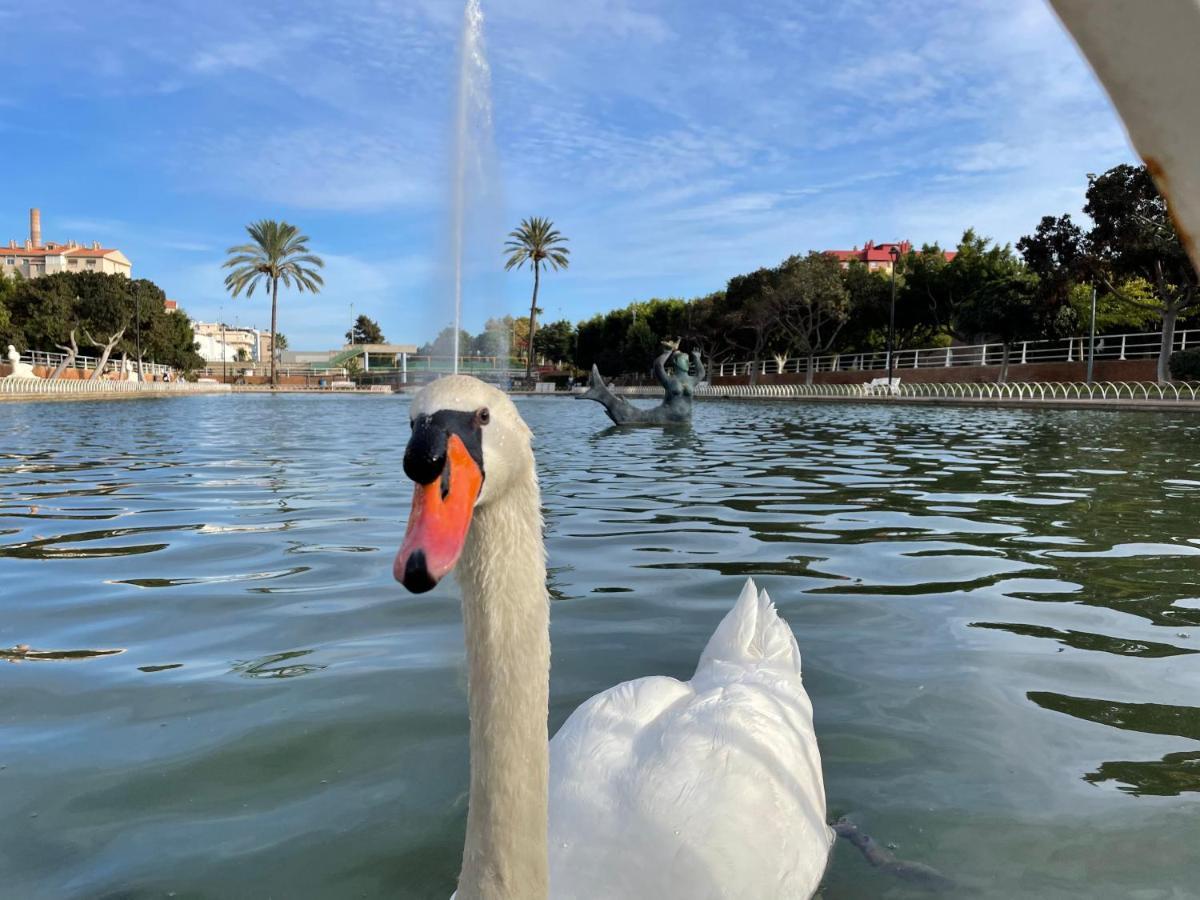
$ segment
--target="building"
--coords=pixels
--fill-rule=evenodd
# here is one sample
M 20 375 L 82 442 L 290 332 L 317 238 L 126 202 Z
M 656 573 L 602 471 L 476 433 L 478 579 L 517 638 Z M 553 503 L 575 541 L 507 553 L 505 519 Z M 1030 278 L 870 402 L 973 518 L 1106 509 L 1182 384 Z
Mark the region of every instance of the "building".
M 34 207 L 30 212 L 30 235 L 19 247 L 17 241 L 10 240 L 7 247 L 0 247 L 0 270 L 6 277 L 15 275 L 26 278 L 34 278 L 58 272 L 73 272 L 88 271 L 131 276 L 131 261 L 118 250 L 101 247 L 97 241 L 86 247 L 70 240 L 66 243 L 47 242 L 43 244 L 41 233 L 40 210 Z
M 877 271 L 890 275 L 893 267 L 892 249 L 896 248 L 900 255 L 905 255 L 912 250 L 912 243 L 906 240 L 897 243 L 884 243 L 876 244 L 869 240 L 861 249 L 856 246 L 851 250 L 826 250 L 825 253 L 838 259 L 843 269 L 847 269 L 852 261 L 859 261 L 871 271 Z M 948 262 L 955 257 L 956 251 L 942 251 L 945 258 Z
M 229 326 L 223 323 L 205 323 L 193 321 L 192 326 L 198 354 L 210 364 L 238 361 L 239 351 L 242 351 L 242 360 L 256 362 L 269 361 L 271 341 L 270 334 L 257 329 Z

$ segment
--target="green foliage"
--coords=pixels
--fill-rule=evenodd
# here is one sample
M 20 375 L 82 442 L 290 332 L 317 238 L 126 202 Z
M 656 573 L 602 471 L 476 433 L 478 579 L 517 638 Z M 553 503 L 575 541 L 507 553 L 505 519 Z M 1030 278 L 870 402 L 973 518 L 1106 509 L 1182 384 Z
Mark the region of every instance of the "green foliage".
M 537 354 L 553 361 L 570 360 L 573 354 L 574 336 L 574 327 L 569 320 L 561 320 L 556 322 L 543 325 L 537 332 L 534 339 L 534 347 Z
M 348 344 L 381 344 L 386 343 L 386 339 L 378 323 L 374 320 L 365 315 L 359 315 L 350 330 L 344 335 Z
M 441 330 L 438 335 L 432 343 L 427 343 L 418 349 L 418 355 L 429 356 L 437 356 L 454 357 L 454 329 L 450 325 Z M 459 330 L 459 348 L 460 354 L 465 355 L 471 352 L 473 338 L 466 330 Z
M 632 321 L 626 331 L 621 344 L 621 354 L 626 364 L 625 371 L 648 372 L 652 360 L 661 353 L 659 340 L 644 317 L 636 321 Z
M 275 336 L 274 346 L 276 350 L 282 351 L 287 350 L 289 345 L 286 334 L 278 331 Z
M 0 274 L 0 341 L 6 343 L 11 341 L 13 328 L 8 306 L 10 300 L 16 289 L 16 278 Z
M 1158 326 L 1161 316 L 1153 307 L 1155 301 L 1153 287 L 1143 279 L 1136 278 L 1123 282 L 1119 287 L 1119 294 L 1102 287 L 1097 291 L 1096 318 L 1098 334 L 1152 330 Z M 1069 287 L 1067 303 L 1072 315 L 1073 326 L 1069 330 L 1085 334 L 1090 324 L 1092 286 L 1086 283 L 1074 283 Z M 1130 303 L 1125 298 L 1133 298 L 1136 302 Z
M 139 326 L 143 358 L 188 372 L 204 362 L 195 351 L 195 339 L 188 318 L 182 311 L 169 312 L 164 309 L 165 294 L 158 286 L 145 279 L 129 279 L 122 275 L 91 272 L 58 273 L 14 283 L 6 304 L 11 318 L 9 333 L 13 342 L 23 349 L 53 351 L 67 342 L 71 331 L 75 329 L 81 350 L 88 351 L 86 334 L 105 342 L 124 327 L 125 333 L 113 352 L 136 358 Z
M 274 290 L 280 281 L 287 288 L 318 293 L 324 281 L 316 270 L 325 266 L 322 259 L 310 253 L 307 245 L 309 238 L 299 232 L 297 227 L 288 223 L 271 220 L 261 220 L 245 227 L 252 242 L 228 248 L 229 257 L 222 267 L 232 270 L 225 279 L 225 287 L 235 298 L 245 291 L 247 297 L 251 297 L 260 284 Z
M 569 265 L 569 249 L 563 246 L 568 240 L 554 228 L 553 222 L 549 218 L 533 217 L 522 220 L 517 229 L 510 233 L 504 249 L 507 255 L 505 269 L 521 268 L 528 262 L 533 270 L 534 282 L 528 325 L 529 335 L 536 335 L 537 303 L 541 269 L 543 265 L 553 270 L 566 269 Z M 531 375 L 534 354 L 530 353 L 527 360 L 526 377 Z
M 844 283 L 840 264 L 835 258 L 820 252 L 810 252 L 806 257 L 791 256 L 775 269 L 766 290 L 766 296 L 773 306 L 779 328 L 786 340 L 786 348 L 808 356 L 823 352 L 833 347 L 850 314 L 850 295 Z
M 1200 382 L 1200 349 L 1190 350 L 1175 351 L 1171 356 L 1169 364 L 1172 379 L 1179 381 Z
M 222 267 L 233 270 L 225 278 L 225 285 L 235 299 L 244 290 L 249 299 L 259 284 L 270 288 L 272 300 L 271 331 L 272 342 L 271 377 L 272 384 L 276 383 L 275 371 L 277 312 L 278 288 L 281 281 L 287 289 L 294 287 L 300 294 L 307 290 L 313 293 L 319 292 L 324 281 L 316 270 L 324 266 L 325 261 L 309 252 L 307 236 L 300 233 L 297 227 L 288 223 L 271 220 L 261 220 L 245 227 L 252 242 L 228 248 L 229 257 Z

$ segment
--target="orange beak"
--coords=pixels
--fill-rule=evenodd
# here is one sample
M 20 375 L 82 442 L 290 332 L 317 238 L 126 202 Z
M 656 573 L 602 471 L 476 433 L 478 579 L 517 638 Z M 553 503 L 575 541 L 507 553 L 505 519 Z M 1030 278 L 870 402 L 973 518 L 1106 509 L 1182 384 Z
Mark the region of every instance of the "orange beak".
M 406 534 L 393 566 L 394 577 L 413 593 L 423 593 L 433 588 L 456 564 L 461 554 L 472 518 L 474 506 L 483 484 L 483 473 L 461 438 L 452 432 L 446 440 L 445 461 L 441 474 L 428 484 L 416 483 Z

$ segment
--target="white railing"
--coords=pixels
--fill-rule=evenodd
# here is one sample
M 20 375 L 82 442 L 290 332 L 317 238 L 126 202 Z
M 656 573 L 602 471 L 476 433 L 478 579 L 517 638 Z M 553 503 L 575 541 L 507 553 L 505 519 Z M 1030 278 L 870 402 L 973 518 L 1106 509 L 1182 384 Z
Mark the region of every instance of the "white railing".
M 52 370 L 67 358 L 66 354 L 58 352 L 48 352 L 33 350 L 20 354 L 21 361 L 36 366 L 46 367 Z M 71 367 L 85 371 L 94 371 L 99 360 L 98 357 L 83 355 L 76 355 Z M 170 367 L 150 362 L 144 361 L 143 366 L 146 377 L 161 378 Z M 105 363 L 104 372 L 120 372 L 122 364 L 121 357 L 110 357 Z M 130 360 L 133 372 L 137 371 L 137 360 Z M 0 358 L 0 362 L 7 361 Z
M 229 393 L 229 386 L 212 383 L 172 382 L 133 382 L 102 380 L 19 378 L 0 378 L 0 395 L 66 395 L 75 396 L 99 394 L 176 394 Z
M 938 368 L 961 366 L 998 366 L 1003 363 L 1004 347 L 999 342 L 980 344 L 898 350 L 893 353 L 893 369 Z M 1085 336 L 1051 340 L 1017 342 L 1010 346 L 1009 365 L 1057 362 L 1087 362 L 1089 338 Z M 1096 336 L 1095 360 L 1120 360 L 1157 358 L 1161 348 L 1162 332 L 1151 332 Z M 830 354 L 813 357 L 813 372 L 880 371 L 888 369 L 888 355 L 886 351 Z M 772 356 L 753 362 L 720 363 L 715 374 L 721 376 L 749 375 L 752 366 L 761 375 L 806 372 L 808 364 L 807 356 L 787 358 L 782 367 Z M 1175 331 L 1173 349 L 1200 348 L 1200 330 L 1191 329 Z
M 830 398 L 855 399 L 867 398 L 952 399 L 1063 401 L 1086 400 L 1122 400 L 1166 402 L 1200 401 L 1200 383 L 1102 381 L 1091 384 L 1080 382 L 944 383 L 900 383 L 891 394 L 871 388 L 869 383 L 839 384 L 812 384 L 705 385 L 695 390 L 696 397 L 777 399 Z M 647 387 L 624 387 L 614 389 L 616 393 L 628 396 L 661 396 L 661 390 Z

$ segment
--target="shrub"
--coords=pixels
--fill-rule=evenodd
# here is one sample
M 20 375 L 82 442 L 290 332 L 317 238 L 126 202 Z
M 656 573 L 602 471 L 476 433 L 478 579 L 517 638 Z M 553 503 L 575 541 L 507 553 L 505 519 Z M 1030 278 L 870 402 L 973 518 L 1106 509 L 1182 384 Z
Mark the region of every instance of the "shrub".
M 1200 349 L 1176 351 L 1172 354 L 1169 360 L 1169 365 L 1172 379 L 1178 381 L 1200 381 Z

